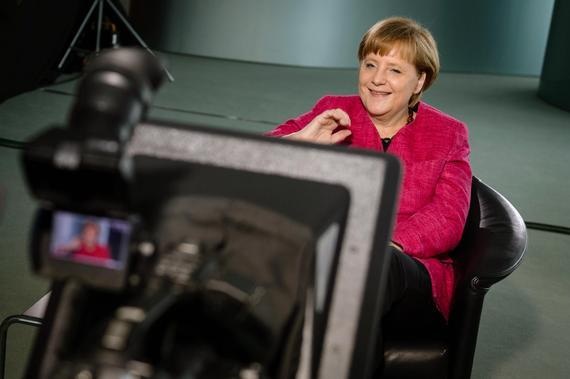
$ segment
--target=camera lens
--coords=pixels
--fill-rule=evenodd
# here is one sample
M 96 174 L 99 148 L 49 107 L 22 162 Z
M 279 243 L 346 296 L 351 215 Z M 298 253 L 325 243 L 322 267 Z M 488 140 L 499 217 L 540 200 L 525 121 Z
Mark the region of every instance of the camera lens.
M 156 57 L 144 50 L 133 48 L 124 48 L 104 51 L 87 65 L 84 76 L 79 85 L 76 98 L 71 110 L 69 123 L 71 128 L 80 130 L 83 135 L 97 138 L 117 140 L 124 143 L 134 127 L 143 117 L 154 93 L 164 79 L 164 69 Z

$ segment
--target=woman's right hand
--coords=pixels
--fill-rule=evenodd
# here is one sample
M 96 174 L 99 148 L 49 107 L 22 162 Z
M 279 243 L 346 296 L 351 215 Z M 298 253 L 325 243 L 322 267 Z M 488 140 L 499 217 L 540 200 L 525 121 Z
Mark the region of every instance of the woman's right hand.
M 302 129 L 297 132 L 284 136 L 284 138 L 309 142 L 325 144 L 336 144 L 344 140 L 351 135 L 350 126 L 350 118 L 346 112 L 338 108 L 325 111 L 317 116 Z

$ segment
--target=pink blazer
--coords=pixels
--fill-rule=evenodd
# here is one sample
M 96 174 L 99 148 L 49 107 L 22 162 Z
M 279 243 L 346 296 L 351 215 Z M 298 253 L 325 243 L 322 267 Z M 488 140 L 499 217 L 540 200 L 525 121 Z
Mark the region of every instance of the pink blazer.
M 403 247 L 405 252 L 425 265 L 431 277 L 434 302 L 444 317 L 448 319 L 455 283 L 453 260 L 446 254 L 458 244 L 462 234 L 469 206 L 472 174 L 469 162 L 469 154 L 468 133 L 465 124 L 421 101 L 415 120 L 400 130 L 392 139 L 388 152 L 400 158 L 404 171 L 403 179 L 395 227 L 392 239 Z M 328 109 L 341 108 L 350 116 L 352 135 L 343 143 L 353 148 L 364 148 L 382 152 L 383 148 L 378 133 L 361 101 L 358 96 L 326 96 L 319 100 L 311 111 L 287 121 L 267 134 L 271 136 L 283 136 L 300 130 L 319 114 Z

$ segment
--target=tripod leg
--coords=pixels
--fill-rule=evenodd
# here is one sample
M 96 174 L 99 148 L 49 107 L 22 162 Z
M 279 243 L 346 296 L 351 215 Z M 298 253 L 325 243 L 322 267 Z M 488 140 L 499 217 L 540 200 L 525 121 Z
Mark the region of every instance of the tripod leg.
M 140 45 L 153 55 L 156 56 L 156 55 L 148 46 L 135 30 L 129 22 L 116 7 L 111 0 L 106 0 L 107 3 L 113 10 L 130 32 L 136 39 Z M 174 78 L 167 69 L 164 65 L 163 68 L 170 82 L 174 82 Z
M 104 2 L 100 0 L 99 0 L 98 15 L 97 29 L 96 42 L 96 55 L 98 55 L 100 51 L 100 43 L 101 31 L 103 20 L 103 10 Z
M 98 1 L 94 1 L 92 5 L 82 23 L 69 46 L 64 55 L 60 61 L 57 67 L 60 71 L 68 56 L 75 45 L 80 35 L 82 34 L 83 30 L 91 16 L 96 6 L 100 1 L 101 0 L 96 0 Z

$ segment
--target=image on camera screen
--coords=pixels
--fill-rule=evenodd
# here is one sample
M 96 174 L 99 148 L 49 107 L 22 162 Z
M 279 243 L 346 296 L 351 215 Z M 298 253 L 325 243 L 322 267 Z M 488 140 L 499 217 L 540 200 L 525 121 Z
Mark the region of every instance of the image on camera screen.
M 130 223 L 124 220 L 86 215 L 68 212 L 56 211 L 53 217 L 53 224 L 50 252 L 51 258 L 92 266 L 98 266 L 118 270 L 123 269 L 126 263 L 131 227 Z

